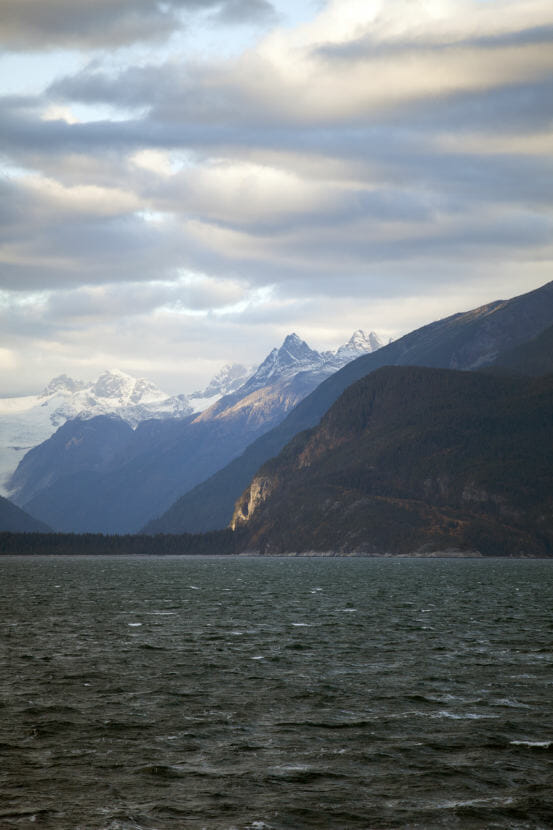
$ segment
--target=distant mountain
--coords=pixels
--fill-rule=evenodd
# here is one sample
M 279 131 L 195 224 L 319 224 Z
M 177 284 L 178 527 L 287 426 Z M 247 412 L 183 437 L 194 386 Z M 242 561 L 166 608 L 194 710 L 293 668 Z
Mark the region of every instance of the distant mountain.
M 67 477 L 84 470 L 94 473 L 98 473 L 108 469 L 115 459 L 119 457 L 132 441 L 134 434 L 132 427 L 120 417 L 113 415 L 101 415 L 91 418 L 78 418 L 67 421 L 46 441 L 30 450 L 23 458 L 10 480 L 10 484 L 14 492 L 23 494 L 25 502 L 29 502 L 34 496 L 61 478 Z
M 357 332 L 342 351 L 320 353 L 312 349 L 295 334 L 287 336 L 279 349 L 274 349 L 240 388 L 225 395 L 205 411 L 173 421 L 142 421 L 133 433 L 102 419 L 83 428 L 82 419 L 68 421 L 60 431 L 25 456 L 10 481 L 14 500 L 60 531 L 125 533 L 138 530 L 147 520 L 167 509 L 175 499 L 241 453 L 249 443 L 281 421 L 293 407 L 353 354 L 374 348 L 378 343 L 376 336 Z M 214 391 L 233 384 L 239 374 L 228 371 L 210 388 Z
M 0 532 L 25 533 L 42 533 L 49 532 L 50 528 L 43 523 L 35 519 L 5 498 L 0 496 Z
M 189 395 L 194 411 L 201 411 L 207 408 L 214 403 L 221 397 L 237 390 L 242 386 L 253 372 L 254 368 L 235 363 L 233 364 L 227 364 L 217 373 L 203 390 L 194 392 Z
M 194 411 L 185 395 L 168 396 L 154 384 L 142 378 L 135 378 L 119 370 L 105 371 L 96 381 L 89 383 L 73 379 L 64 374 L 52 379 L 39 395 L 0 399 L 0 492 L 10 493 L 9 479 L 26 453 L 49 438 L 55 430 L 67 421 L 75 418 L 88 419 L 101 415 L 117 415 L 133 427 L 142 421 L 153 418 L 183 418 Z
M 236 505 L 232 525 L 245 531 L 244 548 L 272 554 L 296 551 L 400 553 L 458 550 L 500 555 L 553 555 L 553 374 L 538 380 L 413 367 L 385 367 L 354 383 L 338 399 L 316 427 L 301 433 L 258 471 Z
M 537 337 L 553 324 L 553 281 L 538 289 L 510 300 L 502 300 L 431 323 L 397 340 L 373 353 L 358 358 L 328 378 L 290 412 L 283 422 L 256 440 L 236 459 L 180 498 L 166 513 L 146 526 L 146 532 L 157 533 L 201 532 L 225 527 L 231 520 L 235 503 L 261 465 L 274 456 L 300 431 L 314 426 L 344 390 L 353 383 L 380 367 L 388 365 L 414 365 L 462 369 L 474 369 L 491 364 L 506 352 Z

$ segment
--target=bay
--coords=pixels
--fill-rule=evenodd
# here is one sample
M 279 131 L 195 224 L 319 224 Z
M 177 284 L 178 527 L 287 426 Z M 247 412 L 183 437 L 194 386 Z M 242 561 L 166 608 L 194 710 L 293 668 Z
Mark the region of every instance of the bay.
M 553 562 L 546 560 L 460 559 L 172 557 L 4 557 L 0 562 L 1 677 L 0 682 L 0 827 L 71 830 L 267 830 L 414 828 L 514 828 L 538 830 L 553 827 Z

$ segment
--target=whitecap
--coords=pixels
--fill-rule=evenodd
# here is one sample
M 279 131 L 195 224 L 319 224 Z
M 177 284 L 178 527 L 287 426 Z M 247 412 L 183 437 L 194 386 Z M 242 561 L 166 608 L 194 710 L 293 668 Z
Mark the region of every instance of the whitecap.
M 491 705 L 496 706 L 504 706 L 512 708 L 522 708 L 531 709 L 532 707 L 527 704 L 514 700 L 504 698 L 491 702 Z
M 495 807 L 513 805 L 514 799 L 509 796 L 505 798 L 498 797 L 486 798 L 479 798 L 464 800 L 453 800 L 441 802 L 436 804 L 435 807 L 439 809 L 456 809 L 460 807 L 468 807 L 482 805 L 497 806 Z
M 127 624 L 129 625 L 127 626 L 133 627 L 137 627 L 142 626 L 142 623 L 138 622 L 132 622 Z
M 295 622 L 291 624 L 293 625 L 291 626 L 298 627 L 311 627 L 311 624 L 300 622 Z

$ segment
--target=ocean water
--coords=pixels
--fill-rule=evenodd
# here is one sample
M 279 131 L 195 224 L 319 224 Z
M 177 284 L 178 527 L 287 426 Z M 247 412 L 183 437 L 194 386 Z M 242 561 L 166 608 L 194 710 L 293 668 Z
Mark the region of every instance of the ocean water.
M 553 828 L 553 561 L 251 558 L 9 558 L 0 559 L 0 828 L 72 830 L 317 830 L 471 828 Z

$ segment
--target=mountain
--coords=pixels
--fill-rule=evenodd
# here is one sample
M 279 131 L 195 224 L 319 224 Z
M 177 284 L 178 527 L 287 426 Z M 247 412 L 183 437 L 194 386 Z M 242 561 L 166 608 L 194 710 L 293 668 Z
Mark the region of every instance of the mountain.
M 174 421 L 142 421 L 132 434 L 118 426 L 117 438 L 112 438 L 116 427 L 106 421 L 97 421 L 85 430 L 81 419 L 66 422 L 63 429 L 24 457 L 10 481 L 15 502 L 60 531 L 122 533 L 136 531 L 149 519 L 165 511 L 178 497 L 241 453 L 249 443 L 280 422 L 294 406 L 355 352 L 373 348 L 378 342 L 375 335 L 358 332 L 350 341 L 348 350 L 320 353 L 313 350 L 295 334 L 286 337 L 280 348 L 274 349 L 239 389 L 226 394 L 206 410 Z M 101 448 L 102 441 L 106 442 L 105 453 Z
M 0 496 L 0 532 L 25 533 L 42 533 L 49 532 L 50 528 L 43 523 L 35 519 L 5 498 Z
M 553 374 L 537 379 L 497 377 L 477 373 L 410 367 L 383 367 L 349 387 L 326 413 L 319 425 L 296 436 L 277 457 L 266 463 L 256 474 L 236 505 L 231 527 L 245 530 L 244 547 L 264 553 L 319 551 L 378 553 L 403 553 L 457 550 L 499 555 L 553 555 Z
M 101 415 L 116 414 L 133 427 L 142 421 L 152 418 L 184 418 L 193 411 L 185 395 L 170 397 L 154 384 L 142 378 L 135 378 L 118 370 L 103 372 L 96 381 L 88 383 L 62 375 L 52 379 L 39 395 L 0 399 L 0 492 L 11 493 L 8 481 L 27 452 L 49 438 L 55 430 L 67 421 L 75 418 L 88 419 Z
M 537 376 L 553 372 L 553 326 L 550 326 L 536 337 L 525 343 L 501 353 L 492 365 L 497 368 L 531 376 Z
M 237 390 L 242 386 L 253 372 L 254 368 L 235 363 L 233 364 L 226 364 L 211 380 L 203 390 L 191 393 L 188 397 L 192 404 L 194 411 L 202 411 L 214 403 L 221 397 Z
M 111 464 L 128 446 L 133 438 L 133 428 L 125 421 L 116 415 L 101 415 L 91 418 L 81 417 L 67 421 L 48 440 L 33 448 L 25 455 L 10 480 L 10 484 L 15 492 L 24 494 L 25 502 L 29 502 L 34 496 L 59 479 L 72 475 L 83 470 L 96 473 L 106 470 Z
M 164 515 L 146 525 L 145 531 L 151 533 L 203 532 L 224 527 L 230 522 L 235 503 L 261 465 L 279 452 L 300 431 L 315 426 L 333 403 L 348 386 L 377 369 L 387 365 L 414 365 L 460 369 L 475 369 L 491 364 L 508 351 L 537 337 L 553 324 L 553 281 L 536 290 L 509 300 L 500 300 L 464 313 L 459 313 L 425 326 L 371 353 L 356 359 L 324 381 L 309 395 L 275 428 L 267 432 L 250 445 L 241 456 L 180 498 Z

